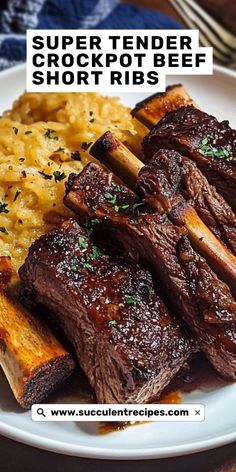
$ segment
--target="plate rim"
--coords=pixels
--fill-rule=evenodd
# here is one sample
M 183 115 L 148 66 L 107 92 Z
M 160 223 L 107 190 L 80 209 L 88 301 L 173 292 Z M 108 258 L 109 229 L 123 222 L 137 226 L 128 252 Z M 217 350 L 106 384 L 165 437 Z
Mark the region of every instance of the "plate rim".
M 169 446 L 135 449 L 108 448 L 70 444 L 63 441 L 47 438 L 23 430 L 15 426 L 10 425 L 0 419 L 0 435 L 24 444 L 33 447 L 56 453 L 93 459 L 120 460 L 143 460 L 172 457 L 191 454 L 204 451 L 225 445 L 236 441 L 236 431 L 207 439 L 195 441 L 188 444 L 183 444 L 175 446 Z M 7 69 L 0 72 L 0 79 L 16 73 L 26 71 L 26 63 L 23 63 Z M 214 72 L 223 74 L 236 80 L 236 72 L 219 65 L 214 65 Z

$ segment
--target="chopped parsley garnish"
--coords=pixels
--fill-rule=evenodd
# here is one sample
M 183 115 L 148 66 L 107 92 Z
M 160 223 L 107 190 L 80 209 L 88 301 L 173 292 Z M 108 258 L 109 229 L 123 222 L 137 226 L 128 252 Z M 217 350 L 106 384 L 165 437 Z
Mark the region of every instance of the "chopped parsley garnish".
M 95 267 L 93 267 L 92 262 L 98 259 L 102 254 L 102 252 L 99 247 L 98 247 L 94 245 L 93 246 L 91 250 L 80 263 L 80 267 L 88 270 L 92 272 L 96 271 L 95 270 Z M 81 249 L 86 249 L 88 248 L 88 244 L 85 238 L 81 236 L 79 236 L 77 240 L 79 245 Z
M 86 230 L 88 236 L 92 236 L 90 235 L 92 234 L 94 225 L 99 223 L 99 220 L 95 218 L 96 219 L 86 220 L 85 226 Z
M 116 204 L 117 199 L 117 195 L 114 195 L 109 192 L 105 192 L 104 195 L 104 196 L 108 201 L 110 203 L 113 205 Z
M 55 135 L 56 131 L 52 129 L 48 128 L 47 128 L 45 132 L 44 136 L 48 139 L 58 140 L 59 139 L 58 136 Z
M 41 176 L 42 174 L 42 177 L 46 180 L 51 180 L 52 179 L 52 175 L 50 175 L 42 171 L 38 171 Z
M 17 129 L 19 128 L 14 127 L 12 128 L 15 134 L 16 135 L 17 135 L 19 130 Z
M 108 322 L 108 326 L 111 327 L 115 326 L 119 323 L 115 320 L 111 320 Z
M 91 252 L 88 254 L 87 259 L 89 261 L 95 260 L 99 258 L 100 256 L 101 258 L 102 253 L 101 249 L 98 247 L 94 245 Z
M 234 158 L 231 154 L 228 148 L 224 147 L 218 147 L 218 148 L 213 146 L 209 143 L 209 139 L 208 137 L 204 137 L 201 142 L 201 147 L 197 150 L 203 155 L 215 157 L 221 159 L 225 159 L 226 161 L 230 161 L 234 160 Z
M 76 272 L 78 271 L 78 268 L 76 264 L 74 264 L 70 265 L 70 267 L 71 271 L 75 273 Z
M 89 111 L 89 116 L 92 116 L 93 115 L 93 111 Z
M 25 135 L 33 134 L 32 133 L 32 131 L 30 130 L 26 131 L 25 130 Z
M 115 205 L 114 208 L 115 211 L 118 212 L 121 210 L 125 210 L 129 208 L 131 206 L 128 204 L 125 204 L 121 205 Z
M 83 142 L 81 146 L 82 149 L 86 151 L 87 149 L 88 151 L 88 149 L 92 144 L 92 142 Z
M 127 295 L 126 297 L 125 295 L 125 300 L 128 305 L 134 305 L 136 303 L 140 300 L 139 296 L 131 295 Z
M 77 240 L 78 243 L 81 249 L 87 249 L 88 245 L 88 244 L 84 237 L 80 236 L 79 236 Z
M 125 210 L 129 208 L 130 206 L 130 204 L 118 204 L 117 201 L 118 194 L 120 191 L 121 190 L 119 185 L 118 185 L 113 189 L 116 194 L 112 194 L 111 192 L 106 192 L 105 191 L 104 196 L 113 207 L 116 212 L 118 212 L 121 210 Z
M 96 120 L 93 118 L 88 121 L 91 123 L 92 123 Z
M 66 178 L 66 174 L 63 172 L 58 171 L 54 171 L 53 173 L 55 180 L 55 182 L 59 182 Z
M 9 234 L 8 230 L 4 227 L 0 227 L 0 232 L 2 232 L 4 234 L 8 235 Z
M 25 158 L 19 158 L 19 159 L 20 162 L 24 162 L 25 160 Z
M 7 208 L 8 204 L 1 202 L 0 203 L 0 213 L 9 213 L 9 210 Z
M 114 192 L 119 193 L 121 191 L 121 187 L 118 185 L 117 184 L 114 188 Z
M 54 151 L 54 153 L 63 152 L 64 153 L 65 152 L 65 148 L 61 147 L 60 147 Z
M 14 197 L 13 202 L 15 202 L 20 194 L 22 192 L 19 190 L 17 190 Z
M 92 272 L 95 270 L 94 268 L 90 263 L 86 262 L 81 262 L 80 265 L 80 267 L 88 270 Z
M 71 157 L 72 159 L 77 161 L 81 161 L 81 156 L 79 151 L 75 151 L 71 153 Z

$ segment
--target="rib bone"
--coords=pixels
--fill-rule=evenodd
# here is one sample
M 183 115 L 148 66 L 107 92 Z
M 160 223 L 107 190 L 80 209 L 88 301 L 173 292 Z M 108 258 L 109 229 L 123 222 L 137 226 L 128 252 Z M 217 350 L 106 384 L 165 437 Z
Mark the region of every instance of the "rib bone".
M 183 205 L 183 209 L 178 215 L 178 224 L 185 226 L 188 231 L 189 236 L 194 245 L 197 249 L 207 260 L 218 276 L 228 284 L 235 296 L 236 294 L 236 258 L 226 246 L 211 232 L 198 215 L 193 207 L 187 205 Z M 125 147 L 117 138 L 113 136 L 111 132 L 107 132 L 91 147 L 90 154 L 104 164 L 127 184 L 132 188 L 134 187 L 140 171 L 145 165 Z M 155 210 L 159 211 L 160 205 L 157 199 L 153 196 L 148 202 Z

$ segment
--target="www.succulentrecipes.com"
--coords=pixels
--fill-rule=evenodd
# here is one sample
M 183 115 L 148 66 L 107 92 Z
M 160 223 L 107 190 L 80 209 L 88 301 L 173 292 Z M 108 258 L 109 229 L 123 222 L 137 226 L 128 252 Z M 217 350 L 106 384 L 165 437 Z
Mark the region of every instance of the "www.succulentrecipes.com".
M 59 405 L 47 404 L 35 404 L 32 408 L 32 419 L 35 421 L 117 421 L 204 421 L 204 405 L 200 404 L 184 404 L 180 405 L 166 404 L 155 404 L 151 405 L 135 404 L 124 405 L 106 404 L 102 405 L 96 404 L 89 404 L 83 405 L 79 404 L 63 404 Z

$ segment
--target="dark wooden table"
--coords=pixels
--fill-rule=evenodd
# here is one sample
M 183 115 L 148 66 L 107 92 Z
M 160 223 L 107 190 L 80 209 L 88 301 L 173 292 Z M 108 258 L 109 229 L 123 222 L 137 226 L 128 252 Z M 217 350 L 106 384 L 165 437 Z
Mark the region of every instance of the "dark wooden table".
M 5 438 L 0 438 L 0 472 L 87 472 L 129 472 L 135 470 L 135 472 L 232 472 L 236 472 L 236 443 L 219 449 L 197 454 L 176 458 L 145 461 L 116 461 L 92 460 L 72 457 L 46 452 L 17 443 Z

